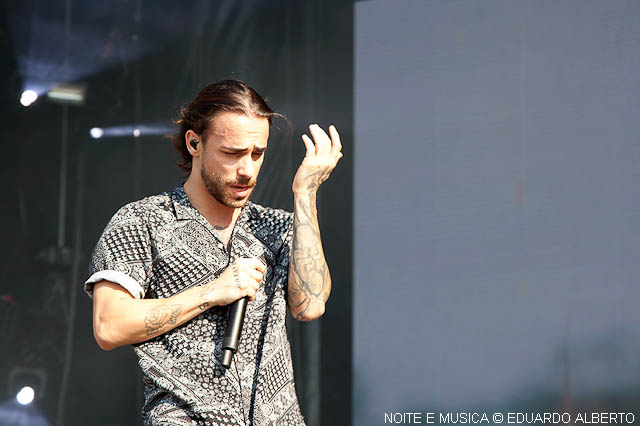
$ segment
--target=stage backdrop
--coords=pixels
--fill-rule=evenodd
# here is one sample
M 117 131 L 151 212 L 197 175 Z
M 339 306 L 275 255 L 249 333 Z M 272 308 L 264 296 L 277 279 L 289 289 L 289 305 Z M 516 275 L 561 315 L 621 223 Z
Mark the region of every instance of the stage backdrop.
M 357 2 L 355 12 L 355 201 L 354 426 L 385 424 L 385 413 L 410 412 L 428 412 L 569 412 L 575 422 L 578 413 L 638 410 L 640 383 L 640 311 L 637 307 L 640 300 L 640 202 L 638 194 L 640 151 L 640 3 L 631 1 L 394 1 Z
M 164 133 L 172 132 L 171 122 L 181 107 L 209 82 L 230 78 L 245 80 L 291 121 L 273 120 L 268 151 L 252 201 L 290 210 L 294 207 L 291 183 L 306 150 L 300 137 L 312 122 L 326 128 L 335 123 L 344 141 L 344 157 L 318 193 L 318 209 L 324 249 L 334 285 L 323 319 L 303 324 L 290 318 L 287 326 L 292 344 L 297 394 L 308 426 L 343 425 L 351 420 L 352 240 L 352 209 L 353 3 L 340 0 L 280 0 L 245 2 L 230 0 L 177 2 L 172 0 L 74 1 L 25 0 L 0 2 L 0 138 L 3 150 L 0 159 L 0 205 L 5 208 L 0 213 L 0 400 L 0 426 L 14 425 L 16 416 L 40 414 L 53 426 L 142 426 L 143 381 L 131 346 L 106 352 L 97 347 L 92 328 L 92 302 L 82 291 L 91 252 L 111 216 L 126 203 L 171 189 L 185 180 L 182 172 L 174 165 L 175 153 Z M 56 104 L 44 94 L 59 83 L 74 83 L 87 89 L 84 104 Z M 24 383 L 36 387 L 35 404 L 19 409 L 14 395 Z M 24 89 L 40 90 L 40 98 L 27 109 L 18 102 Z M 103 138 L 92 139 L 90 128 L 106 128 Z M 121 137 L 109 136 L 108 130 L 121 132 Z M 133 128 L 142 129 L 136 138 Z

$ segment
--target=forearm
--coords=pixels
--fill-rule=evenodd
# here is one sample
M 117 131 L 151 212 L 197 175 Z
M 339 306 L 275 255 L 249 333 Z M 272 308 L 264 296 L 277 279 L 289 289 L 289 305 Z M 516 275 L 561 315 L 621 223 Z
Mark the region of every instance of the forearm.
M 216 304 L 215 282 L 211 282 L 205 285 L 192 288 L 171 297 L 163 299 L 135 299 L 119 291 L 116 284 L 103 281 L 97 284 L 94 293 L 94 334 L 101 348 L 108 350 L 121 346 L 145 341 L 167 332 L 195 317 L 212 306 Z
M 288 292 L 288 304 L 292 315 L 298 320 L 307 321 L 315 319 L 322 315 L 331 290 L 331 276 L 324 255 L 317 216 L 316 199 L 316 193 L 313 191 L 294 194 L 294 216 L 292 249 L 289 269 Z

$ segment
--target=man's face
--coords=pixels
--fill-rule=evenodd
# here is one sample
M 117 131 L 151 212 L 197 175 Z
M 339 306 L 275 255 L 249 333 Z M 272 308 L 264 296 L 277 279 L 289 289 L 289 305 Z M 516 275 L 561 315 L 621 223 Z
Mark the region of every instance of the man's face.
M 269 132 L 269 124 L 267 118 L 251 117 L 243 114 L 231 112 L 224 112 L 217 115 L 209 125 L 203 146 L 203 151 L 201 167 L 201 177 L 210 195 L 223 204 L 229 207 L 238 208 L 245 205 L 254 189 L 267 147 Z

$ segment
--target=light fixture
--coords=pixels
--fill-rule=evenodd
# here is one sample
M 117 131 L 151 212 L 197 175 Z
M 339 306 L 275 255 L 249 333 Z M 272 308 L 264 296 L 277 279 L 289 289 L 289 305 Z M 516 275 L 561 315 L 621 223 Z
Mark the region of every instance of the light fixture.
M 62 84 L 64 85 L 59 85 L 52 88 L 47 92 L 47 96 L 51 101 L 70 104 L 80 104 L 84 103 L 86 91 L 86 85 L 82 84 Z
M 14 396 L 18 403 L 22 405 L 28 405 L 35 400 L 42 397 L 45 391 L 47 378 L 47 374 L 45 370 L 41 368 L 14 367 L 9 371 L 8 384 L 8 388 L 9 394 Z
M 38 96 L 37 92 L 33 90 L 28 89 L 28 90 L 23 91 L 22 96 L 21 94 L 20 102 L 23 106 L 27 107 L 34 103 L 37 100 Z
M 152 124 L 139 124 L 135 125 L 126 125 L 107 127 L 92 127 L 89 132 L 92 138 L 97 139 L 103 138 L 124 137 L 130 137 L 139 138 L 143 136 L 147 137 L 155 135 L 165 135 L 174 131 L 175 129 L 164 125 Z
M 104 132 L 103 128 L 95 127 L 90 129 L 90 134 L 92 138 L 97 139 L 101 138 L 103 136 Z
M 16 396 L 16 400 L 22 405 L 27 405 L 34 401 L 35 395 L 35 391 L 32 387 L 28 386 L 23 386 L 17 394 Z

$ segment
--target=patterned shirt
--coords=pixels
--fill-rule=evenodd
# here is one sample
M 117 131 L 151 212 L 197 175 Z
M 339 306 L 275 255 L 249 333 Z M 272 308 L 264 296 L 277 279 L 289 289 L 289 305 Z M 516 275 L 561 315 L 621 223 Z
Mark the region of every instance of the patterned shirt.
M 228 248 L 219 240 L 214 229 L 190 202 L 181 185 L 173 191 L 128 204 L 117 212 L 106 227 L 94 250 L 90 264 L 90 277 L 85 284 L 85 290 L 92 297 L 93 284 L 103 279 L 119 284 L 137 298 L 166 298 L 192 287 L 205 284 L 218 277 L 236 257 L 259 257 L 267 266 L 263 281 L 254 300 L 248 303 L 240 344 L 231 367 L 227 370 L 220 365 L 222 344 L 227 322 L 228 306 L 214 306 L 181 326 L 148 341 L 133 345 L 144 377 L 145 401 L 142 412 L 146 425 L 305 425 L 296 397 L 290 348 L 285 328 L 288 269 L 291 244 L 293 214 L 281 210 L 268 208 L 249 202 L 243 207 L 235 225 Z

